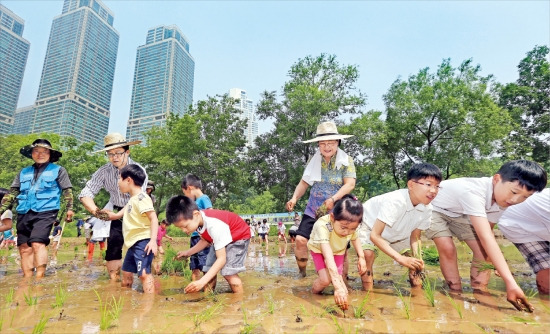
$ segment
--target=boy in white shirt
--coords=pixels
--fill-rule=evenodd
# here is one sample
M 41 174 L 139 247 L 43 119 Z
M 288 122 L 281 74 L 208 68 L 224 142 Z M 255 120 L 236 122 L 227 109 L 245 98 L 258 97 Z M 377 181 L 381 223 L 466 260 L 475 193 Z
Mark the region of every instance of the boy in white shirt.
M 546 188 L 542 191 L 535 194 L 522 203 L 507 209 L 502 216 L 498 223 L 498 228 L 509 241 L 513 242 L 520 252 L 524 257 L 536 275 L 536 283 L 540 295 L 550 295 L 550 188 Z
M 424 264 L 422 259 L 413 256 L 419 256 L 421 231 L 429 228 L 432 207 L 430 203 L 437 195 L 442 177 L 440 169 L 436 165 L 425 163 L 412 165 L 407 174 L 407 189 L 401 189 L 371 198 L 363 204 L 364 211 L 363 216 L 363 222 L 358 231 L 367 264 L 367 271 L 361 277 L 364 290 L 370 291 L 373 286 L 373 265 L 376 254 L 375 246 L 402 265 L 409 268 L 409 280 L 412 286 L 421 285 L 421 278 L 418 274 L 423 270 Z
M 432 202 L 433 210 L 430 230 L 426 230 L 426 236 L 434 241 L 439 253 L 441 270 L 450 289 L 456 291 L 462 291 L 461 281 L 458 268 L 456 247 L 452 239 L 453 235 L 466 243 L 472 251 L 473 257 L 470 271 L 471 279 L 471 285 L 474 290 L 486 291 L 490 275 L 490 270 L 481 271 L 477 268 L 481 262 L 492 262 L 506 284 L 507 300 L 519 310 L 524 309 L 532 313 L 533 308 L 528 302 L 523 292 L 514 279 L 509 269 L 502 253 L 495 239 L 492 229 L 506 208 L 524 201 L 535 192 L 540 192 L 545 186 L 547 182 L 547 175 L 543 168 L 533 161 L 521 160 L 515 160 L 504 164 L 492 178 L 485 177 L 479 178 L 460 178 L 443 181 L 437 198 Z

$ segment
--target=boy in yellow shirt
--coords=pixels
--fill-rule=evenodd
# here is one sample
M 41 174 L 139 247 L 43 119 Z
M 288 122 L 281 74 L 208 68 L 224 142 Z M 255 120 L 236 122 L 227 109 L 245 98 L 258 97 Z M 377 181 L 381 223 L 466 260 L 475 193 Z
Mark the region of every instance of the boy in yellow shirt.
M 118 184 L 120 191 L 124 193 L 129 193 L 131 197 L 129 201 L 123 209 L 117 213 L 107 212 L 111 220 L 119 219 L 123 217 L 123 228 L 124 244 L 128 249 L 122 267 L 122 287 L 131 287 L 133 282 L 133 274 L 136 273 L 142 282 L 144 293 L 155 293 L 154 280 L 151 270 L 151 265 L 154 257 L 157 253 L 157 245 L 158 219 L 155 212 L 151 198 L 141 189 L 146 177 L 143 169 L 136 165 L 130 164 L 121 169 Z

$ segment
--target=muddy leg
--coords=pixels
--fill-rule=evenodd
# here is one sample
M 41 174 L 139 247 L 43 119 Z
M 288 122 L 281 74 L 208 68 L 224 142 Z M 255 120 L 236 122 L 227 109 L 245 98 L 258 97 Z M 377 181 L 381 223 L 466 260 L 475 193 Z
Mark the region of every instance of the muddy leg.
M 471 267 L 470 272 L 471 283 L 471 287 L 476 290 L 479 290 L 483 292 L 487 292 L 488 288 L 488 284 L 491 274 L 491 270 L 480 271 L 477 266 L 484 262 L 490 262 L 489 258 L 485 252 L 479 240 L 465 240 L 466 243 L 472 251 L 473 255 Z
M 227 281 L 233 292 L 234 293 L 243 293 L 243 289 L 242 282 L 240 278 L 236 273 L 235 275 L 231 275 L 225 276 L 224 277 Z
M 318 275 L 320 276 L 313 282 L 312 289 L 312 293 L 319 294 L 321 294 L 324 289 L 329 285 L 330 285 L 331 281 L 326 268 L 319 270 Z
M 120 277 L 120 272 L 122 264 L 122 260 L 110 260 L 112 261 L 107 261 L 106 266 L 109 273 L 110 279 L 114 281 L 118 280 Z
M 348 258 L 348 253 L 346 250 L 345 254 L 344 261 L 343 265 L 342 278 L 346 287 L 347 287 L 349 291 L 351 288 L 348 282 L 349 263 Z
M 147 274 L 146 270 L 144 269 L 143 268 L 141 276 L 139 277 L 142 283 L 143 289 L 145 294 L 153 294 L 155 291 L 154 282 L 154 278 L 152 274 Z M 130 286 L 131 288 L 131 283 Z
M 217 282 L 217 275 L 209 281 L 205 286 L 203 290 L 206 292 L 207 291 L 215 291 L 216 286 Z
M 34 267 L 33 249 L 25 243 L 19 246 L 19 250 L 21 258 L 21 268 L 25 277 L 33 277 Z
M 550 295 L 550 269 L 544 269 L 539 271 L 536 275 L 536 282 L 539 293 L 539 294 L 544 295 Z
M 367 291 L 371 291 L 373 287 L 373 265 L 376 255 L 374 251 L 370 250 L 364 250 L 365 259 L 366 261 L 367 271 L 361 277 L 363 290 Z
M 191 277 L 192 281 L 196 281 L 200 279 L 202 275 L 202 273 L 200 269 L 193 269 L 192 272 Z
M 48 258 L 47 257 L 48 255 L 46 245 L 42 243 L 36 242 L 32 242 L 31 245 L 33 252 L 34 265 L 36 269 L 36 277 L 39 278 L 44 277 Z
M 131 288 L 131 287 L 133 283 L 133 273 L 124 271 L 122 271 L 122 277 L 121 286 Z M 145 284 L 144 286 L 144 291 L 145 289 Z
M 308 239 L 298 235 L 296 238 L 295 253 L 297 263 L 300 275 L 303 277 L 307 276 L 306 275 L 306 270 L 308 258 L 308 252 L 307 245 Z
M 443 275 L 450 290 L 456 291 L 460 291 L 462 290 L 460 277 L 458 269 L 457 254 L 456 248 L 453 242 L 452 237 L 438 237 L 433 239 L 438 251 L 440 258 L 440 267 Z

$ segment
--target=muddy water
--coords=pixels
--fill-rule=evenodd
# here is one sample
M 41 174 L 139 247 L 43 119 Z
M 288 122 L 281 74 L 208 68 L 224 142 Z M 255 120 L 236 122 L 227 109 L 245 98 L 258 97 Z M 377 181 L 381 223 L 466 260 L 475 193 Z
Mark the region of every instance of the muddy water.
M 202 293 L 184 294 L 183 288 L 187 282 L 183 277 L 158 275 L 157 279 L 158 295 L 144 296 L 136 277 L 133 289 L 123 289 L 117 284 L 109 282 L 103 263 L 96 257 L 90 265 L 84 259 L 85 247 L 78 244 L 81 240 L 68 238 L 64 246 L 60 249 L 56 266 L 48 268 L 48 276 L 39 282 L 21 280 L 14 249 L 0 262 L 0 323 L 2 333 L 29 333 L 38 328 L 41 318 L 45 324 L 44 333 L 100 333 L 101 312 L 99 296 L 103 305 L 110 304 L 115 300 L 122 303 L 119 319 L 114 319 L 106 332 L 119 333 L 239 333 L 335 333 L 408 332 L 412 333 L 449 332 L 548 333 L 550 326 L 550 303 L 537 297 L 530 298 L 536 309 L 533 314 L 515 311 L 506 301 L 504 286 L 501 279 L 492 276 L 489 295 L 476 295 L 469 288 L 469 269 L 467 247 L 458 246 L 461 275 L 464 279 L 464 293 L 451 299 L 443 293 L 441 276 L 438 267 L 428 266 L 427 271 L 429 278 L 436 281 L 435 306 L 430 306 L 421 289 L 411 290 L 406 282 L 405 270 L 386 257 L 380 256 L 375 263 L 375 288 L 369 295 L 360 290 L 361 283 L 355 270 L 351 269 L 350 309 L 344 313 L 335 309 L 331 290 L 320 296 L 310 294 L 311 283 L 316 276 L 313 266 L 309 262 L 307 278 L 297 278 L 292 244 L 285 246 L 271 242 L 268 249 L 258 244 L 251 244 L 247 260 L 247 272 L 242 275 L 245 291 L 242 296 L 232 295 L 226 281 L 218 277 L 217 295 L 206 295 Z M 515 250 L 507 245 L 505 251 L 518 281 L 525 291 L 535 288 L 534 278 Z M 56 292 L 61 286 L 69 292 L 63 307 L 54 307 Z M 188 244 L 186 239 L 176 241 L 173 248 L 184 249 Z M 357 310 L 365 299 L 363 313 Z M 402 292 L 403 298 L 398 297 L 396 288 Z M 353 256 L 350 268 L 356 268 Z M 27 305 L 35 300 L 37 305 Z

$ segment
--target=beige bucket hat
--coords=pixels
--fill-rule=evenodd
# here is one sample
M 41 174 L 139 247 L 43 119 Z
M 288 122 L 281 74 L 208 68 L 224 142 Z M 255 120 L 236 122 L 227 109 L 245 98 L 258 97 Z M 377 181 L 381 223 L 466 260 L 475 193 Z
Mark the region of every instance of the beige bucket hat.
M 324 122 L 318 125 L 316 132 L 316 137 L 312 139 L 302 142 L 305 143 L 309 143 L 321 141 L 332 140 L 339 140 L 355 136 L 353 135 L 345 135 L 339 134 L 335 123 L 330 121 Z
M 104 138 L 104 149 L 99 150 L 94 152 L 94 153 L 106 151 L 117 148 L 127 146 L 129 146 L 141 143 L 143 141 L 139 140 L 132 141 L 128 141 L 119 133 L 108 133 Z

